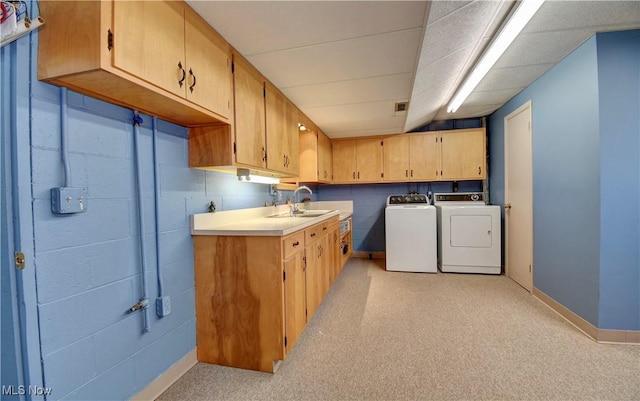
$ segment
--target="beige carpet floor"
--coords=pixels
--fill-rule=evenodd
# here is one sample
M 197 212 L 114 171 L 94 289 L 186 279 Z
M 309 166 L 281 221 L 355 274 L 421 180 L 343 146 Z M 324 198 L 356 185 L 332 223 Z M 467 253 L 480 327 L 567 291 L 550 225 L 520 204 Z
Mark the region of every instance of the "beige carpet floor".
M 640 400 L 640 346 L 599 344 L 591 340 L 505 276 L 398 273 L 384 272 L 382 260 L 351 259 L 347 264 L 293 349 L 275 374 L 270 374 L 199 363 L 159 397 L 160 401 L 173 400 Z

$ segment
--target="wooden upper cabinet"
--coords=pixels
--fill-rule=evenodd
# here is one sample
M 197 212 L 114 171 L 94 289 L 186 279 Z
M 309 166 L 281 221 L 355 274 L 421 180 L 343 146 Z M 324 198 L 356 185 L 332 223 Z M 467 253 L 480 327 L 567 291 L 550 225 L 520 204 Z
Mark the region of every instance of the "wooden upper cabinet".
M 47 23 L 39 30 L 38 63 L 38 78 L 53 84 L 66 87 L 83 94 L 153 115 L 188 127 L 212 124 L 231 123 L 231 89 L 230 46 L 183 2 L 147 1 L 105 1 L 92 2 L 46 1 L 41 3 L 41 13 L 46 16 Z
M 232 90 L 231 67 L 231 53 L 229 44 L 198 15 L 191 8 L 185 7 L 185 40 L 186 82 L 185 89 L 187 99 L 212 111 L 220 113 L 228 118 L 232 118 Z
M 370 138 L 366 139 L 357 139 L 357 162 L 358 170 L 356 176 L 357 181 L 362 182 L 378 182 L 382 180 L 383 171 L 382 148 L 382 142 L 381 138 Z
M 317 141 L 318 145 L 318 181 L 324 183 L 330 183 L 332 180 L 333 171 L 332 160 L 332 153 L 331 142 L 329 138 L 325 133 L 318 129 Z
M 383 151 L 384 181 L 398 181 L 409 180 L 409 172 L 410 168 L 409 159 L 409 135 L 395 135 L 393 136 L 384 138 Z
M 485 136 L 485 128 L 479 128 L 475 129 L 471 129 L 444 131 L 440 131 L 440 159 L 441 161 L 440 180 L 478 180 L 486 178 L 486 159 Z
M 333 142 L 333 183 L 366 182 L 378 182 L 382 181 L 383 162 L 382 147 L 382 138 L 365 138 L 361 139 L 339 140 Z
M 235 160 L 238 164 L 266 168 L 267 155 L 266 150 L 264 80 L 261 74 L 250 65 L 246 60 L 234 54 L 234 70 L 235 132 Z
M 356 140 L 341 140 L 337 141 L 334 141 L 332 145 L 333 149 L 333 183 L 345 183 L 356 182 L 356 176 L 357 166 L 356 157 L 357 153 L 356 146 Z
M 277 88 L 267 81 L 265 85 L 266 132 L 267 156 L 267 169 L 279 172 L 289 176 L 298 176 L 299 147 L 298 128 L 297 124 L 298 118 L 298 114 L 297 109 Z
M 186 97 L 186 73 L 183 77 L 182 71 L 186 68 L 185 49 L 185 9 L 184 4 L 177 2 L 120 1 L 113 1 L 113 66 L 148 82 L 182 97 Z M 140 16 L 144 16 L 145 23 L 140 23 Z
M 299 146 L 300 164 L 298 182 L 316 183 L 330 183 L 332 178 L 332 172 L 331 141 L 304 113 L 298 112 L 298 121 L 305 126 L 306 130 L 300 132 L 299 137 L 300 141 Z
M 410 166 L 409 169 L 409 178 L 414 181 L 433 181 L 437 179 L 437 171 L 439 163 L 437 133 L 427 133 L 423 134 L 410 134 L 409 153 Z

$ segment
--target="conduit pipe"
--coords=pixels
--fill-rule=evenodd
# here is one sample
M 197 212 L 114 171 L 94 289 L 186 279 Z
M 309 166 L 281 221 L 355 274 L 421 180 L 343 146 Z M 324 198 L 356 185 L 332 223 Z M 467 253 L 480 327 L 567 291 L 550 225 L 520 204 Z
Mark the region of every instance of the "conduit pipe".
M 64 171 L 64 187 L 71 187 L 71 172 L 69 159 L 68 140 L 68 131 L 67 127 L 68 111 L 67 92 L 67 88 L 63 87 L 60 90 L 60 111 L 61 143 L 61 152 Z
M 139 128 L 143 121 L 138 112 L 134 110 L 133 118 L 134 136 L 133 140 L 134 146 L 134 158 L 138 213 L 138 221 L 140 240 L 140 246 L 142 289 L 143 295 L 141 301 L 130 308 L 130 313 L 142 309 L 144 310 L 144 333 L 149 332 L 150 321 L 148 303 L 148 291 L 146 265 L 145 226 L 143 201 L 142 178 L 140 159 Z
M 152 129 L 153 135 L 152 137 L 154 173 L 154 200 L 155 220 L 156 234 L 155 232 L 156 258 L 157 279 L 158 291 L 158 302 L 161 302 L 164 295 L 164 285 L 161 266 L 161 254 L 160 249 L 161 238 L 159 224 L 160 221 L 159 216 L 160 191 L 159 184 L 159 167 L 157 151 L 157 137 L 158 133 L 157 126 L 157 117 L 152 117 Z

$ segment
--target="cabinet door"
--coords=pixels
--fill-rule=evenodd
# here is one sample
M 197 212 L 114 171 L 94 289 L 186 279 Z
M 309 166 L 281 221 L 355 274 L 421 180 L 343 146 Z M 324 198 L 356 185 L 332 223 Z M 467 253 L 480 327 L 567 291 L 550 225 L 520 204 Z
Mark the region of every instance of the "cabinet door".
M 288 147 L 287 136 L 289 132 L 287 128 L 286 120 L 288 109 L 287 100 L 274 86 L 265 81 L 266 136 L 267 152 L 267 168 L 279 172 L 287 172 L 287 155 Z
M 241 57 L 234 57 L 234 70 L 233 75 L 234 83 L 235 141 L 235 161 L 240 164 L 265 168 L 266 164 L 265 119 L 264 90 L 264 81 L 262 76 Z
M 286 351 L 291 350 L 306 325 L 306 314 L 305 273 L 303 257 L 305 253 L 301 250 L 288 258 L 284 261 L 284 270 L 286 278 L 284 282 L 285 300 L 285 323 L 286 321 L 285 334 L 287 337 L 287 344 Z
M 305 276 L 306 284 L 306 305 L 307 323 L 311 318 L 322 301 L 323 291 L 323 280 L 321 260 L 321 241 L 317 240 L 305 247 L 306 265 L 306 272 Z
M 404 181 L 409 180 L 409 135 L 397 135 L 384 138 L 383 145 L 383 157 L 384 181 Z
M 332 179 L 332 155 L 331 142 L 329 138 L 322 131 L 318 129 L 318 136 L 317 134 L 318 144 L 317 148 L 318 150 L 318 181 L 328 183 L 330 183 Z
M 180 2 L 148 1 L 114 1 L 113 32 L 114 39 L 113 54 L 113 63 L 115 67 L 177 95 L 185 98 L 186 90 L 185 28 L 184 4 Z
M 356 180 L 364 182 L 380 182 L 382 179 L 382 170 L 382 140 L 379 138 L 372 138 L 368 139 L 357 139 L 357 169 Z
M 283 143 L 286 145 L 283 150 L 287 160 L 285 168 L 289 176 L 298 176 L 299 172 L 299 131 L 297 123 L 298 121 L 298 108 L 292 102 L 287 99 L 286 102 L 286 113 L 284 135 Z
M 229 45 L 198 16 L 191 8 L 187 7 L 185 13 L 185 42 L 187 77 L 186 82 L 187 88 L 186 93 L 187 99 L 209 110 L 227 118 L 231 118 L 231 101 L 232 83 L 230 53 Z
M 331 274 L 331 283 L 335 282 L 340 272 L 341 263 L 340 250 L 340 243 L 339 224 L 331 227 L 329 235 L 330 241 L 331 265 L 330 264 Z
M 475 129 L 448 131 L 441 131 L 441 180 L 473 180 L 484 179 L 486 175 L 485 168 L 485 131 L 483 127 L 479 129 Z
M 410 180 L 429 181 L 436 180 L 438 176 L 437 172 L 438 168 L 438 132 L 424 134 L 414 134 L 409 136 L 410 140 L 409 145 L 409 157 L 410 163 L 409 176 Z
M 356 181 L 356 174 L 357 164 L 356 157 L 357 153 L 356 148 L 356 140 L 334 141 L 332 145 L 333 149 L 333 183 L 347 183 Z

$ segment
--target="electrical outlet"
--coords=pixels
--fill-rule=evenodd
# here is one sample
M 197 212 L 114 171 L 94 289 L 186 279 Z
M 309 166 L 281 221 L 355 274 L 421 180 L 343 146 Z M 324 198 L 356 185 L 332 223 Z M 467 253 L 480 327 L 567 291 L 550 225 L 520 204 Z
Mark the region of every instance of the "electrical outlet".
M 51 199 L 51 209 L 54 214 L 68 214 L 85 212 L 88 205 L 86 188 L 61 187 L 50 189 Z
M 171 310 L 171 303 L 170 296 L 164 296 L 156 299 L 156 313 L 158 317 L 164 317 L 170 314 Z

